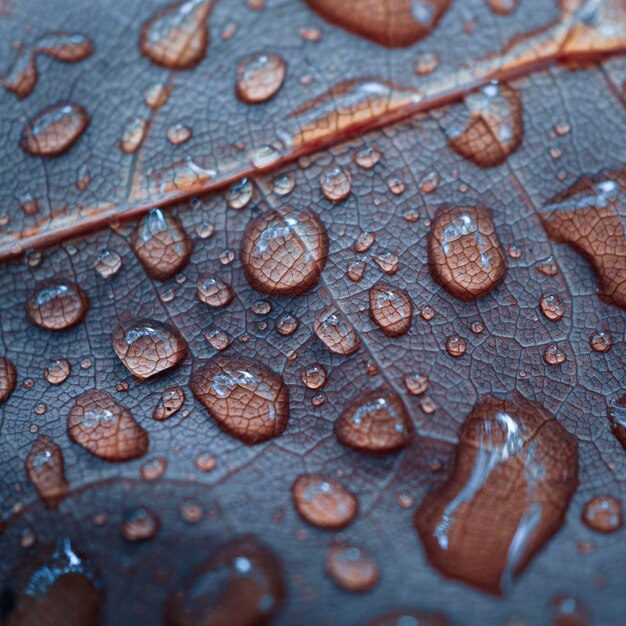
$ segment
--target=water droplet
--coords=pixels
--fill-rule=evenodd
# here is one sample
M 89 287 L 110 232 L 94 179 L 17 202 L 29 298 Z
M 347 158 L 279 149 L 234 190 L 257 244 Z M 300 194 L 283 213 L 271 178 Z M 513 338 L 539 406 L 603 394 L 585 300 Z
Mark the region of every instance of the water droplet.
M 147 105 L 151 110 L 156 111 L 166 104 L 169 98 L 171 90 L 170 86 L 164 83 L 156 83 L 149 86 L 144 92 L 144 99 Z
M 221 307 L 226 306 L 231 303 L 235 295 L 232 288 L 217 277 L 204 277 L 200 276 L 198 280 L 197 287 L 198 299 L 204 303 L 212 307 Z
M 300 295 L 317 285 L 327 260 L 328 246 L 328 237 L 324 225 L 315 214 L 307 210 L 296 210 L 288 208 L 279 212 L 269 211 L 250 221 L 245 231 L 240 254 L 246 276 L 251 286 L 261 292 L 276 295 Z
M 327 379 L 327 372 L 323 365 L 319 364 L 314 364 L 301 371 L 301 378 L 307 388 L 316 390 L 324 386 Z
M 536 267 L 538 271 L 546 276 L 556 276 L 559 272 L 558 266 L 552 256 L 547 259 Z
M 398 396 L 391 391 L 382 388 L 377 390 L 364 393 L 346 407 L 335 423 L 334 432 L 341 444 L 355 449 L 370 452 L 392 452 L 405 447 L 409 444 L 413 436 L 413 429 L 411 421 L 402 402 Z
M 145 118 L 137 117 L 133 117 L 128 120 L 122 131 L 119 143 L 120 149 L 127 154 L 132 154 L 136 152 L 143 143 L 146 137 L 149 126 L 149 122 Z
M 543 294 L 540 301 L 540 307 L 542 312 L 546 318 L 552 321 L 557 321 L 561 320 L 564 314 L 564 307 L 561 298 L 556 294 Z
M 0 357 L 0 405 L 4 404 L 16 387 L 17 377 L 17 372 L 13 363 L 8 359 L 4 357 Z
M 391 192 L 395 195 L 400 195 L 404 193 L 406 189 L 405 184 L 398 176 L 394 175 L 387 179 L 387 184 Z
M 161 209 L 152 208 L 138 225 L 131 239 L 132 248 L 147 272 L 152 278 L 163 281 L 173 277 L 187 265 L 191 252 L 191 243 L 178 219 L 165 213 Z
M 408 294 L 405 290 L 395 288 L 383 281 L 379 281 L 369 290 L 369 309 L 371 318 L 380 328 L 387 337 L 396 337 L 407 333 L 411 327 L 413 312 L 413 304 Z
M 240 100 L 249 104 L 262 103 L 272 98 L 278 91 L 282 85 L 285 77 L 286 65 L 282 58 L 273 54 L 254 54 L 245 58 L 239 63 L 237 71 L 236 93 Z
M 31 193 L 19 194 L 18 198 L 22 210 L 25 214 L 30 216 L 35 215 L 40 212 L 40 206 L 38 201 L 33 197 Z
M 209 33 L 207 23 L 207 19 L 215 1 L 211 0 L 184 0 L 168 6 L 160 10 L 144 24 L 141 34 L 140 45 L 141 52 L 156 64 L 169 69 L 181 70 L 193 68 L 203 59 L 209 42 Z
M 556 345 L 551 345 L 546 348 L 543 357 L 544 362 L 548 365 L 559 365 L 566 361 L 566 354 L 563 348 Z
M 326 570 L 330 577 L 340 588 L 351 592 L 360 593 L 369 591 L 376 585 L 380 577 L 380 572 L 376 561 L 362 548 L 351 545 L 332 543 L 328 549 L 326 557 Z
M 170 143 L 174 145 L 179 145 L 185 143 L 190 140 L 192 134 L 192 130 L 187 126 L 179 122 L 172 125 L 168 127 L 166 132 L 167 138 Z
M 269 145 L 265 145 L 255 150 L 251 156 L 252 165 L 257 169 L 264 169 L 269 167 L 280 158 L 280 151 L 276 147 Z
M 70 102 L 63 102 L 42 110 L 32 119 L 24 130 L 21 142 L 21 146 L 25 151 L 34 156 L 57 156 L 69 149 L 81 136 L 89 124 L 89 118 L 86 112 L 80 105 Z
M 406 374 L 403 379 L 408 392 L 413 395 L 421 395 L 427 391 L 429 384 L 429 380 L 427 375 L 419 373 L 413 373 L 411 374 Z
M 593 498 L 586 503 L 583 512 L 582 518 L 585 524 L 590 528 L 598 532 L 607 533 L 614 532 L 623 526 L 623 522 L 621 502 L 615 497 L 608 495 L 601 495 Z
M 25 258 L 26 262 L 29 267 L 39 267 L 43 260 L 43 254 L 41 250 L 36 250 L 28 250 L 25 254 Z
M 417 56 L 415 72 L 418 76 L 424 76 L 433 72 L 439 66 L 439 58 L 437 54 L 432 52 L 423 52 Z
M 396 252 L 390 251 L 392 252 L 386 252 L 374 257 L 373 256 L 373 261 L 380 267 L 382 271 L 389 275 L 393 275 L 398 272 L 399 266 L 399 260 L 398 256 Z
M 436 171 L 431 171 L 423 177 L 420 183 L 420 190 L 424 193 L 428 194 L 434 192 L 437 188 L 440 181 L 440 176 Z
M 478 334 L 482 333 L 484 330 L 484 325 L 482 321 L 478 320 L 475 320 L 471 323 L 470 328 L 471 332 Z
M 373 232 L 362 231 L 356 238 L 353 244 L 353 250 L 358 253 L 362 253 L 367 252 L 376 240 L 376 234 Z
M 248 178 L 244 178 L 233 185 L 226 193 L 227 203 L 229 207 L 238 210 L 243 209 L 250 201 L 254 193 L 254 189 L 252 183 Z
M 173 386 L 164 390 L 158 402 L 153 411 L 152 415 L 153 419 L 161 421 L 166 420 L 177 412 L 182 406 L 185 400 L 185 394 L 183 389 L 177 386 Z
M 121 324 L 113 335 L 112 342 L 114 351 L 130 372 L 141 381 L 177 365 L 187 355 L 187 345 L 178 331 L 163 323 L 154 320 L 140 319 Z
M 120 531 L 123 538 L 128 541 L 133 542 L 143 541 L 151 539 L 158 533 L 160 524 L 157 516 L 151 511 L 143 507 L 138 507 L 127 512 L 121 525 Z
M 91 180 L 91 175 L 87 165 L 88 164 L 84 164 L 79 167 L 77 174 L 76 188 L 80 191 L 85 191 L 89 187 Z
M 471 160 L 481 167 L 492 167 L 503 163 L 509 155 L 517 149 L 521 142 L 523 134 L 522 115 L 522 107 L 519 92 L 504 84 L 490 83 L 478 91 L 469 94 L 465 100 L 465 119 L 461 124 L 457 120 L 447 125 L 446 132 L 450 147 L 460 155 Z
M 228 265 L 232 263 L 235 257 L 235 252 L 229 249 L 225 249 L 219 256 L 219 260 L 222 265 Z
M 348 172 L 336 165 L 330 165 L 323 170 L 320 176 L 320 184 L 323 195 L 331 202 L 339 202 L 347 198 L 351 191 L 351 178 Z
M 156 457 L 145 462 L 141 468 L 141 475 L 144 481 L 152 481 L 157 480 L 163 476 L 167 468 L 167 459 Z
M 428 396 L 423 396 L 420 401 L 420 408 L 425 414 L 430 415 L 435 412 L 437 407 L 433 400 Z
M 285 591 L 281 564 L 271 550 L 250 535 L 221 545 L 213 555 L 201 565 L 179 590 L 174 591 L 166 604 L 166 621 L 169 626 L 187 626 L 205 624 L 227 624 L 231 626 L 246 626 L 268 623 L 283 603 Z
M 516 9 L 517 5 L 517 0 L 487 0 L 490 7 L 493 12 L 500 15 L 508 15 Z
M 231 342 L 230 336 L 224 331 L 220 329 L 216 328 L 209 328 L 205 333 L 205 338 L 212 348 L 219 351 L 223 351 L 230 346 Z
M 63 496 L 67 493 L 68 485 L 65 478 L 63 456 L 61 449 L 51 438 L 45 435 L 40 435 L 33 444 L 25 461 L 26 474 L 36 488 L 41 499 L 49 509 L 55 510 Z
M 202 519 L 204 515 L 204 511 L 199 503 L 192 501 L 184 501 L 181 507 L 181 516 L 183 520 L 188 524 L 198 524 Z
M 206 452 L 202 452 L 196 456 L 195 460 L 195 464 L 197 468 L 201 471 L 206 472 L 211 472 L 216 467 L 217 461 L 214 455 Z
M 96 262 L 95 267 L 96 270 L 101 277 L 105 279 L 112 277 L 119 271 L 122 265 L 122 261 L 120 256 L 116 251 L 104 250 L 100 254 Z
M 76 284 L 58 281 L 51 281 L 38 286 L 26 306 L 26 311 L 28 319 L 31 323 L 46 330 L 55 331 L 66 330 L 82 322 L 87 312 L 89 304 L 88 297 Z
M 251 310 L 255 315 L 266 315 L 270 313 L 272 309 L 272 304 L 268 300 L 260 299 L 252 303 Z
M 413 0 L 409 3 L 405 0 L 393 0 L 378 4 L 374 7 L 369 0 L 354 0 L 348 5 L 339 5 L 333 0 L 305 0 L 310 7 L 328 21 L 359 36 L 367 38 L 380 45 L 394 48 L 410 46 L 429 34 L 434 28 L 450 4 L 450 0 Z
M 570 596 L 559 595 L 552 599 L 551 603 L 554 612 L 552 622 L 552 626 L 589 626 L 591 623 L 589 611 L 581 602 Z
M 64 382 L 68 377 L 71 372 L 71 364 L 64 358 L 56 358 L 49 361 L 44 371 L 44 377 L 51 385 L 58 385 Z
M 589 341 L 591 347 L 594 351 L 603 353 L 608 352 L 611 348 L 613 344 L 613 338 L 611 332 L 608 330 L 597 330 L 590 336 Z
M 562 525 L 571 498 L 578 484 L 578 451 L 576 442 L 546 409 L 516 395 L 511 399 L 483 398 L 475 406 L 462 427 L 456 453 L 454 471 L 444 486 L 436 492 L 427 494 L 415 515 L 415 524 L 429 560 L 444 575 L 494 593 L 506 591 L 514 578 L 528 565 L 534 555 Z M 485 523 L 498 519 L 497 524 Z
M 466 340 L 455 333 L 447 338 L 446 343 L 446 349 L 449 355 L 456 358 L 460 357 L 464 355 L 466 351 Z
M 313 43 L 317 43 L 322 38 L 322 33 L 320 29 L 316 27 L 309 27 L 307 28 L 300 28 L 299 33 L 300 37 L 306 41 Z
M 358 512 L 359 506 L 357 497 L 336 481 L 314 474 L 306 474 L 298 477 L 292 486 L 292 494 L 296 510 L 301 517 L 311 524 L 319 528 L 338 530 L 347 526 L 354 520 Z
M 351 323 L 331 305 L 318 314 L 314 323 L 314 332 L 318 338 L 322 341 L 329 350 L 333 353 L 345 356 L 351 354 L 360 348 L 361 343 Z
M 112 396 L 104 391 L 94 389 L 83 393 L 76 398 L 67 418 L 67 428 L 70 439 L 95 456 L 107 461 L 114 462 L 125 461 L 143 456 L 147 451 L 149 443 L 148 433 L 138 424 L 128 409 L 116 402 Z
M 205 239 L 210 238 L 214 234 L 215 228 L 213 224 L 204 222 L 195 227 L 195 231 L 200 239 Z
M 491 212 L 483 207 L 443 207 L 437 211 L 428 238 L 429 264 L 433 279 L 453 295 L 462 300 L 469 301 L 485 296 L 503 280 L 506 273 L 506 260 L 491 217 Z
M 362 168 L 368 170 L 372 168 L 380 161 L 381 155 L 380 151 L 371 146 L 364 146 L 356 151 L 354 155 L 354 160 L 357 165 Z
M 297 318 L 290 313 L 285 313 L 278 318 L 275 323 L 276 329 L 279 334 L 283 336 L 290 336 L 296 331 L 299 326 L 299 322 Z
M 292 176 L 288 175 L 282 175 L 274 179 L 272 186 L 274 192 L 280 196 L 285 196 L 292 192 L 295 187 L 295 182 Z
M 270 369 L 243 357 L 216 356 L 205 365 L 195 371 L 191 377 L 190 386 L 194 395 L 205 407 L 213 419 L 222 430 L 249 445 L 260 443 L 281 435 L 287 426 L 289 415 L 289 392 L 281 377 Z
M 366 267 L 365 262 L 361 261 L 353 260 L 348 263 L 346 272 L 346 276 L 353 282 L 359 282 L 364 276 Z
M 366 626 L 449 626 L 449 622 L 442 614 L 429 613 L 425 613 L 409 610 L 402 610 L 385 613 L 372 620 L 367 622 Z M 507 626 L 514 626 L 512 623 Z M 524 626 L 520 624 L 517 626 Z

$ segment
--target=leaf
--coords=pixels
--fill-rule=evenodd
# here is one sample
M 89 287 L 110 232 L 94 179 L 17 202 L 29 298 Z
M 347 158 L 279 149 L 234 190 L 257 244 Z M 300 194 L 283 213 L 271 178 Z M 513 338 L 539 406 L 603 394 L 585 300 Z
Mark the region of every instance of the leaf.
M 3 541 L 1 614 L 11 624 L 66 624 L 54 612 L 69 607 L 77 624 L 92 624 L 104 598 L 103 623 L 177 624 L 181 594 L 208 568 L 243 567 L 233 554 L 246 555 L 276 603 L 220 604 L 230 623 L 257 623 L 274 612 L 276 624 L 363 624 L 385 612 L 406 609 L 440 614 L 455 624 L 564 623 L 569 610 L 594 625 L 620 622 L 623 530 L 600 534 L 589 525 L 593 497 L 624 498 L 626 461 L 606 412 L 618 415 L 625 384 L 624 313 L 602 259 L 623 258 L 624 67 L 625 23 L 620 2 L 519 3 L 508 16 L 491 10 L 493 2 L 451 3 L 432 32 L 406 47 L 386 47 L 326 14 L 319 2 L 193 2 L 180 19 L 159 1 L 81 5 L 29 1 L 2 5 L 0 60 L 14 76 L 17 38 L 38 69 L 34 89 L 22 99 L 3 89 L 0 318 L 3 355 L 17 366 L 17 385 L 1 407 L 0 447 Z M 359 499 L 355 519 L 339 532 L 308 524 L 294 507 L 293 482 L 305 473 L 326 476 L 346 490 L 332 497 Z M 424 537 L 425 520 L 448 492 L 473 501 L 451 571 L 439 562 Z M 65 423 L 83 394 L 95 390 L 105 394 L 91 417 L 107 430 L 106 449 L 124 444 L 129 460 L 112 463 L 82 430 L 70 437 Z M 44 139 L 20 148 L 25 127 L 41 112 L 58 103 L 73 103 L 89 115 L 89 125 L 73 124 L 70 109 L 57 108 L 47 140 L 67 141 L 61 156 L 34 156 Z M 491 418 L 481 413 L 507 399 L 503 411 L 545 424 L 513 447 L 481 439 Z M 252 105 L 238 100 L 236 85 L 240 61 L 271 83 L 281 65 L 258 60 L 259 53 L 275 55 L 286 63 L 286 74 L 269 101 Z M 33 609 L 23 584 L 44 560 L 82 574 L 77 588 L 63 575 L 56 599 Z M 502 551 L 533 518 L 524 502 L 539 503 L 553 520 L 519 561 Z M 555 232 L 555 212 L 583 207 L 592 235 Z M 82 44 L 80 59 L 40 52 L 47 35 L 62 31 Z M 474 292 L 465 270 L 479 250 L 499 263 L 498 276 L 485 273 Z M 479 467 L 476 457 L 497 463 L 481 484 L 458 482 L 461 467 Z M 150 32 L 167 36 L 173 18 L 180 45 L 149 53 Z M 460 561 L 481 564 L 498 577 L 453 579 Z M 358 547 L 362 568 L 341 567 L 340 546 Z M 477 231 L 453 221 L 460 207 L 476 207 Z M 348 593 L 341 588 L 366 588 L 372 558 L 381 578 L 368 593 Z M 220 402 L 203 391 L 217 375 L 226 395 Z M 124 352 L 128 335 L 142 341 L 139 353 Z M 474 231 L 488 243 L 457 248 Z M 47 330 L 38 321 L 63 301 Z M 255 361 L 256 387 L 236 377 L 251 370 Z M 0 368 L 0 383 L 10 388 L 11 370 Z M 506 585 L 495 557 L 505 560 Z M 432 256 L 445 243 L 444 262 Z M 352 18 L 369 7 L 359 0 Z

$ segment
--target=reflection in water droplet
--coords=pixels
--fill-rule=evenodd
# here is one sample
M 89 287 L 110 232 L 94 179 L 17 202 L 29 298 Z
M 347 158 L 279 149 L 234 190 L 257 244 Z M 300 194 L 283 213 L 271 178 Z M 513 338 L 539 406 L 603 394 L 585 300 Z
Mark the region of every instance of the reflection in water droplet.
M 284 81 L 286 70 L 286 64 L 282 58 L 273 54 L 256 54 L 247 57 L 239 63 L 237 70 L 236 92 L 239 99 L 248 104 L 254 104 L 264 102 L 270 99 L 278 92 Z
M 229 335 L 224 331 L 218 328 L 209 328 L 205 333 L 205 338 L 212 348 L 219 351 L 222 351 L 229 347 L 231 343 L 231 339 Z
M 330 165 L 323 170 L 320 176 L 320 184 L 323 195 L 331 202 L 339 202 L 347 198 L 351 191 L 351 178 L 348 172 L 336 165 Z
M 331 305 L 318 314 L 314 323 L 314 332 L 317 336 L 331 352 L 345 356 L 351 354 L 360 348 L 361 343 L 352 324 Z
M 52 281 L 38 286 L 26 306 L 27 317 L 30 322 L 46 330 L 55 331 L 66 330 L 82 322 L 87 312 L 89 304 L 87 295 L 75 284 L 67 282 Z
M 67 379 L 71 372 L 71 364 L 64 358 L 56 358 L 49 361 L 44 371 L 44 377 L 49 384 L 58 385 L 62 383 Z
M 436 171 L 431 171 L 423 177 L 420 183 L 420 190 L 424 193 L 431 193 L 435 191 L 440 181 L 440 176 Z
M 413 304 L 408 294 L 405 290 L 395 288 L 383 281 L 379 281 L 369 290 L 369 309 L 371 318 L 380 328 L 387 337 L 397 337 L 408 332 L 412 324 Z
M 134 117 L 129 119 L 123 129 L 119 144 L 122 151 L 127 154 L 131 154 L 137 151 L 142 144 L 147 134 L 149 127 L 149 122 L 144 118 L 138 117 Z
M 120 532 L 122 537 L 126 540 L 131 542 L 144 541 L 153 538 L 158 532 L 160 526 L 158 517 L 151 511 L 143 507 L 139 507 L 127 512 L 121 525 Z
M 363 253 L 369 250 L 370 247 L 372 246 L 376 239 L 376 234 L 372 232 L 363 231 L 358 235 L 353 244 L 353 250 L 358 253 Z
M 65 478 L 63 455 L 60 447 L 49 437 L 45 435 L 40 435 L 33 444 L 26 459 L 25 464 L 27 476 L 35 486 L 40 497 L 47 507 L 52 510 L 56 510 L 61 499 L 67 493 L 68 485 Z
M 594 351 L 603 353 L 608 352 L 611 348 L 613 344 L 613 337 L 610 331 L 602 329 L 604 330 L 598 330 L 590 336 L 589 341 L 591 347 Z
M 122 265 L 122 261 L 120 256 L 116 251 L 104 250 L 99 255 L 95 265 L 95 269 L 102 278 L 109 278 L 115 275 L 120 269 Z
M 15 389 L 17 380 L 17 372 L 13 363 L 8 359 L 4 357 L 0 357 L 0 406 L 5 402 Z
M 405 184 L 398 176 L 394 175 L 387 179 L 387 184 L 391 192 L 395 195 L 400 195 L 404 193 L 406 189 Z
M 604 533 L 609 533 L 614 532 L 623 526 L 623 522 L 621 502 L 615 497 L 608 495 L 601 495 L 593 498 L 586 503 L 583 512 L 582 518 L 585 524 L 593 530 Z
M 183 389 L 177 386 L 173 386 L 164 390 L 159 400 L 152 413 L 153 419 L 160 421 L 166 420 L 177 412 L 182 406 L 185 400 L 185 394 Z
M 287 426 L 289 415 L 289 392 L 281 377 L 270 369 L 243 357 L 215 356 L 205 365 L 195 371 L 191 377 L 190 386 L 194 395 L 205 407 L 213 419 L 222 430 L 249 445 L 260 443 L 281 435 Z
M 365 262 L 361 261 L 353 260 L 348 263 L 346 272 L 346 276 L 353 282 L 359 282 L 364 276 L 366 267 Z
M 562 525 L 569 503 L 578 483 L 578 452 L 576 440 L 566 432 L 548 411 L 517 395 L 507 401 L 488 396 L 477 403 L 462 427 L 457 448 L 454 470 L 447 483 L 436 493 L 427 494 L 415 516 L 415 524 L 429 560 L 443 574 L 494 593 L 506 591 L 514 578 L 526 567 L 534 555 Z
M 306 387 L 310 389 L 319 389 L 325 385 L 327 377 L 327 372 L 323 365 L 316 363 L 301 371 L 301 378 Z

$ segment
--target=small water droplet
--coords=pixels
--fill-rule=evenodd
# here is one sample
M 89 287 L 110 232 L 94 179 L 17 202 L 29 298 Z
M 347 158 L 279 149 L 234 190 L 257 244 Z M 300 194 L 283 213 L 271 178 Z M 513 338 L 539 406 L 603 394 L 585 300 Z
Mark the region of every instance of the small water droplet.
M 325 385 L 327 377 L 327 372 L 323 365 L 316 363 L 301 371 L 301 379 L 307 388 L 317 390 Z
M 183 388 L 176 386 L 172 386 L 164 390 L 159 400 L 152 413 L 153 419 L 160 421 L 166 420 L 176 413 L 182 406 L 185 400 L 185 394 Z
M 283 196 L 287 195 L 292 192 L 295 187 L 295 182 L 294 178 L 290 175 L 286 174 L 287 175 L 282 175 L 275 178 L 272 184 L 273 191 L 279 196 Z
M 353 260 L 348 263 L 346 272 L 346 276 L 353 282 L 359 282 L 364 276 L 366 267 L 365 262 L 361 261 Z
M 240 62 L 237 69 L 236 93 L 239 99 L 248 104 L 255 104 L 264 102 L 270 99 L 278 92 L 284 81 L 286 70 L 286 64 L 282 58 L 274 54 L 255 54 L 247 57 Z
M 420 183 L 420 190 L 424 193 L 428 194 L 434 192 L 437 188 L 440 181 L 440 176 L 436 171 L 431 171 L 423 177 Z
M 46 330 L 55 331 L 66 330 L 82 322 L 87 312 L 89 304 L 88 297 L 76 284 L 58 281 L 51 281 L 38 286 L 26 306 L 28 320 L 33 324 Z
M 160 526 L 158 517 L 151 511 L 143 507 L 139 507 L 131 510 L 126 513 L 121 525 L 120 530 L 121 536 L 126 540 L 132 542 L 145 541 L 154 537 L 158 532 Z
M 489 6 L 494 13 L 501 15 L 508 15 L 516 9 L 518 0 L 487 0 Z
M 376 240 L 376 235 L 374 232 L 362 231 L 356 238 L 353 244 L 353 250 L 358 253 L 362 253 L 367 252 Z
M 345 544 L 334 543 L 329 546 L 326 557 L 326 571 L 334 582 L 342 589 L 355 593 L 362 593 L 371 590 L 377 583 L 380 577 L 379 567 L 373 557 L 362 548 Z
M 464 355 L 466 351 L 466 340 L 455 333 L 447 338 L 446 343 L 446 349 L 449 355 L 456 358 L 460 357 Z
M 22 209 L 25 214 L 30 216 L 35 215 L 40 212 L 40 206 L 38 201 L 29 193 L 25 193 L 18 196 L 18 200 Z
M 192 133 L 192 129 L 180 122 L 172 125 L 167 128 L 166 135 L 169 142 L 174 145 L 179 145 L 185 143 L 191 139 Z
M 122 130 L 122 132 L 119 144 L 122 151 L 127 154 L 132 154 L 136 152 L 143 143 L 149 128 L 149 122 L 144 118 L 138 117 L 130 118 Z
M 472 333 L 478 334 L 482 333 L 484 330 L 484 325 L 482 321 L 478 320 L 474 320 L 470 325 L 470 329 Z
M 613 336 L 609 330 L 597 330 L 590 336 L 589 341 L 591 347 L 594 351 L 603 353 L 608 352 L 611 348 L 613 344 Z
M 230 336 L 224 331 L 220 329 L 216 328 L 209 328 L 205 333 L 205 338 L 212 348 L 219 351 L 223 351 L 230 346 L 231 342 Z
M 373 256 L 373 261 L 380 267 L 382 271 L 389 275 L 393 275 L 398 272 L 399 266 L 399 260 L 398 256 L 396 252 L 390 251 L 392 252 L 386 252 L 374 257 Z
M 105 279 L 112 277 L 119 271 L 122 265 L 122 261 L 120 256 L 116 251 L 104 250 L 99 255 L 95 265 L 95 269 L 100 276 Z
M 195 227 L 195 231 L 198 236 L 202 239 L 206 239 L 211 237 L 214 233 L 215 229 L 214 224 L 210 223 L 203 222 Z
M 195 465 L 199 470 L 207 473 L 212 471 L 216 468 L 217 461 L 215 456 L 207 452 L 202 452 L 197 455 L 195 459 Z
M 148 481 L 153 481 L 157 480 L 163 476 L 167 468 L 167 462 L 166 458 L 156 457 L 147 461 L 141 466 L 141 475 L 143 480 Z
M 44 377 L 49 384 L 58 385 L 62 383 L 67 379 L 71 372 L 71 364 L 64 358 L 56 358 L 49 361 L 44 371 Z
M 171 90 L 170 86 L 164 83 L 155 83 L 147 87 L 144 93 L 144 99 L 147 105 L 151 110 L 156 111 L 166 104 L 169 98 Z
M 254 190 L 252 183 L 248 178 L 244 178 L 233 185 L 226 193 L 227 203 L 229 207 L 238 210 L 245 208 L 253 196 Z
M 433 72 L 439 66 L 439 58 L 437 54 L 432 52 L 423 52 L 418 55 L 416 60 L 415 73 L 419 76 L 424 76 Z
M 408 332 L 412 324 L 413 304 L 408 294 L 405 290 L 395 288 L 383 281 L 379 281 L 369 290 L 369 309 L 371 318 L 380 328 L 387 337 L 397 337 Z
M 320 176 L 320 184 L 323 195 L 331 202 L 339 202 L 347 198 L 351 191 L 351 177 L 347 171 L 336 165 L 330 165 L 323 170 Z
M 586 503 L 583 512 L 582 518 L 585 524 L 590 528 L 598 532 L 607 533 L 614 532 L 623 526 L 623 522 L 621 502 L 615 497 L 608 495 L 601 495 L 593 498 Z
M 556 294 L 543 294 L 540 301 L 540 307 L 543 314 L 546 318 L 552 321 L 558 321 L 562 319 L 564 314 L 564 307 L 561 298 Z
M 61 499 L 67 493 L 68 485 L 65 478 L 63 456 L 61 449 L 51 438 L 45 435 L 40 435 L 33 444 L 25 461 L 25 466 L 28 477 L 35 486 L 40 497 L 47 507 L 52 510 L 56 510 Z
M 556 276 L 559 272 L 558 266 L 557 266 L 555 261 L 551 255 L 548 259 L 537 266 L 537 270 L 541 273 L 547 276 Z
M 231 303 L 234 298 L 234 292 L 232 288 L 217 277 L 204 277 L 202 276 L 198 278 L 197 289 L 198 299 L 204 303 L 212 307 L 221 307 L 226 306 Z
M 275 323 L 275 326 L 278 333 L 283 336 L 288 336 L 293 334 L 297 329 L 299 325 L 299 321 L 295 316 L 290 313 L 285 313 L 278 318 Z
M 354 155 L 354 160 L 357 165 L 362 168 L 368 170 L 372 168 L 380 161 L 381 155 L 380 151 L 371 146 L 364 146 L 356 151 Z
M 413 395 L 420 395 L 426 392 L 429 386 L 429 380 L 427 375 L 419 373 L 413 373 L 411 374 L 406 374 L 403 379 L 408 392 Z
M 566 361 L 566 354 L 563 348 L 559 346 L 555 345 L 551 345 L 546 348 L 543 357 L 544 362 L 548 365 L 559 365 Z
M 337 354 L 345 356 L 351 354 L 360 348 L 361 343 L 351 323 L 331 305 L 318 314 L 314 323 L 314 332 L 317 336 L 331 352 Z
M 391 192 L 395 195 L 400 195 L 404 193 L 406 189 L 405 184 L 398 176 L 394 175 L 387 179 L 387 184 Z

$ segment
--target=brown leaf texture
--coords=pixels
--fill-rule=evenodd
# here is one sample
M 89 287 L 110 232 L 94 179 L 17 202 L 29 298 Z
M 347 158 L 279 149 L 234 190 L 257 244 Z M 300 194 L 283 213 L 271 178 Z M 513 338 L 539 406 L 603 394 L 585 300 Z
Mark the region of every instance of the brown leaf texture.
M 126 1 L 12 0 L 1 4 L 0 318 L 0 622 L 18 626 L 216 625 L 498 624 L 617 624 L 623 619 L 624 535 L 626 392 L 626 209 L 625 8 L 619 0 L 350 2 L 255 0 Z

